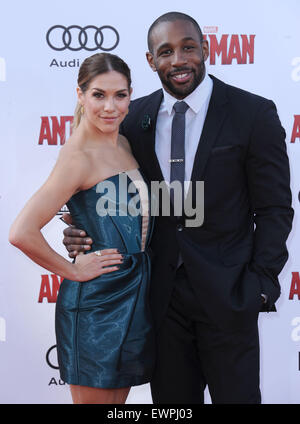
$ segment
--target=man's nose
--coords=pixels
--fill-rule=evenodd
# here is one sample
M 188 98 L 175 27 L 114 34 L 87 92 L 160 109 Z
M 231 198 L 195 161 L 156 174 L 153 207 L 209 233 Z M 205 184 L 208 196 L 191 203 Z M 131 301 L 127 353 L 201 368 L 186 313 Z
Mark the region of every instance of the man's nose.
M 185 53 L 181 51 L 175 51 L 172 58 L 172 66 L 176 66 L 177 67 L 181 66 L 187 63 L 187 59 Z

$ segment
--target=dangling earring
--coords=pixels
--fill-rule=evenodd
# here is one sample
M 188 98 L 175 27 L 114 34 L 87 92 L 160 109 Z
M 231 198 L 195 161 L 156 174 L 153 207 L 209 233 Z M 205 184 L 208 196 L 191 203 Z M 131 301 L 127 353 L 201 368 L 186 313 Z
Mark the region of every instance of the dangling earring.
M 81 106 L 80 111 L 82 116 L 84 113 L 84 106 Z

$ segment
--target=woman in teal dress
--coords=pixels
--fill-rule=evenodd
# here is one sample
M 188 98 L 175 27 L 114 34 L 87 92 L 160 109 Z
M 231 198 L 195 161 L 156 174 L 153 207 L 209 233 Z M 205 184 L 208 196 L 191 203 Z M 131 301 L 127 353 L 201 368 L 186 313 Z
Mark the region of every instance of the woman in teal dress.
M 20 249 L 34 261 L 50 271 L 63 277 L 57 301 L 55 322 L 59 367 L 62 380 L 70 384 L 73 403 L 125 403 L 130 387 L 150 382 L 154 361 L 154 336 L 148 302 L 150 274 L 150 263 L 148 248 L 153 223 L 151 217 L 149 191 L 138 165 L 131 152 L 128 141 L 119 134 L 119 125 L 127 114 L 132 89 L 129 67 L 117 56 L 105 52 L 88 57 L 80 67 L 78 79 L 78 104 L 75 112 L 73 133 L 61 149 L 55 166 L 47 180 L 28 202 L 13 223 L 10 233 L 10 242 Z M 93 250 L 77 257 L 73 264 L 54 251 L 42 235 L 41 230 L 64 204 L 68 206 L 76 226 L 85 229 L 94 241 Z

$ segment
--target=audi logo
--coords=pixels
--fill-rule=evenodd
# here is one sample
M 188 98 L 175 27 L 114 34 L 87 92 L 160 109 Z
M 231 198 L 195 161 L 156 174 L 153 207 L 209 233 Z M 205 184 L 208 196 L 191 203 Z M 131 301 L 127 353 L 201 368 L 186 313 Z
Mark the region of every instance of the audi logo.
M 94 51 L 98 49 L 105 51 L 110 51 L 116 48 L 120 39 L 118 31 L 111 26 L 105 25 L 98 28 L 98 27 L 91 25 L 83 27 L 76 25 L 72 25 L 67 27 L 60 25 L 55 25 L 48 30 L 46 36 L 46 41 L 51 48 L 57 51 L 62 51 L 68 49 L 74 51 L 78 51 L 83 49 L 89 51 Z
M 53 358 L 51 354 L 51 353 L 54 349 L 56 352 L 56 345 L 50 347 L 47 352 L 46 355 L 46 361 L 49 366 L 50 367 L 54 369 L 59 369 L 59 366 L 53 361 L 57 362 L 57 355 L 56 353 L 54 358 Z M 50 357 L 51 355 L 51 359 Z M 54 361 L 52 360 L 54 359 Z M 56 361 L 55 360 L 56 358 Z

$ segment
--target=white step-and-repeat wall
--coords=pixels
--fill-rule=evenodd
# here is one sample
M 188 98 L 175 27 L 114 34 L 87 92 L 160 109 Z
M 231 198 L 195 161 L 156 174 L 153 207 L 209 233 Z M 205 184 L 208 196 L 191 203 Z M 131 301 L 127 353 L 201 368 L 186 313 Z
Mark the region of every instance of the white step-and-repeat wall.
M 274 100 L 287 135 L 286 142 L 290 159 L 292 192 L 295 215 L 293 230 L 288 241 L 290 256 L 288 262 L 280 276 L 282 295 L 277 304 L 278 313 L 261 314 L 259 320 L 261 344 L 261 386 L 263 403 L 276 404 L 300 404 L 300 265 L 299 244 L 300 240 L 299 205 L 300 173 L 299 163 L 300 141 L 300 0 L 226 0 L 197 1 L 153 0 L 148 2 L 136 0 L 107 2 L 88 0 L 83 2 L 54 0 L 44 2 L 3 0 L 0 5 L 0 132 L 1 144 L 0 213 L 1 259 L 0 282 L 0 403 L 71 403 L 69 389 L 59 378 L 55 345 L 54 318 L 55 302 L 61 279 L 33 263 L 7 242 L 9 228 L 17 213 L 32 194 L 43 183 L 53 166 L 61 146 L 70 133 L 70 125 L 76 102 L 76 82 L 79 66 L 84 58 L 96 52 L 109 51 L 122 57 L 132 69 L 134 98 L 150 93 L 160 87 L 157 75 L 150 70 L 145 58 L 147 29 L 159 15 L 169 11 L 181 11 L 194 17 L 199 23 L 210 44 L 210 57 L 207 62 L 208 71 L 224 81 Z M 64 225 L 57 215 L 42 231 L 56 251 L 67 257 L 62 241 Z M 148 384 L 132 389 L 127 403 L 152 403 Z M 77 41 L 81 30 L 81 46 Z M 208 390 L 205 402 L 210 403 Z

